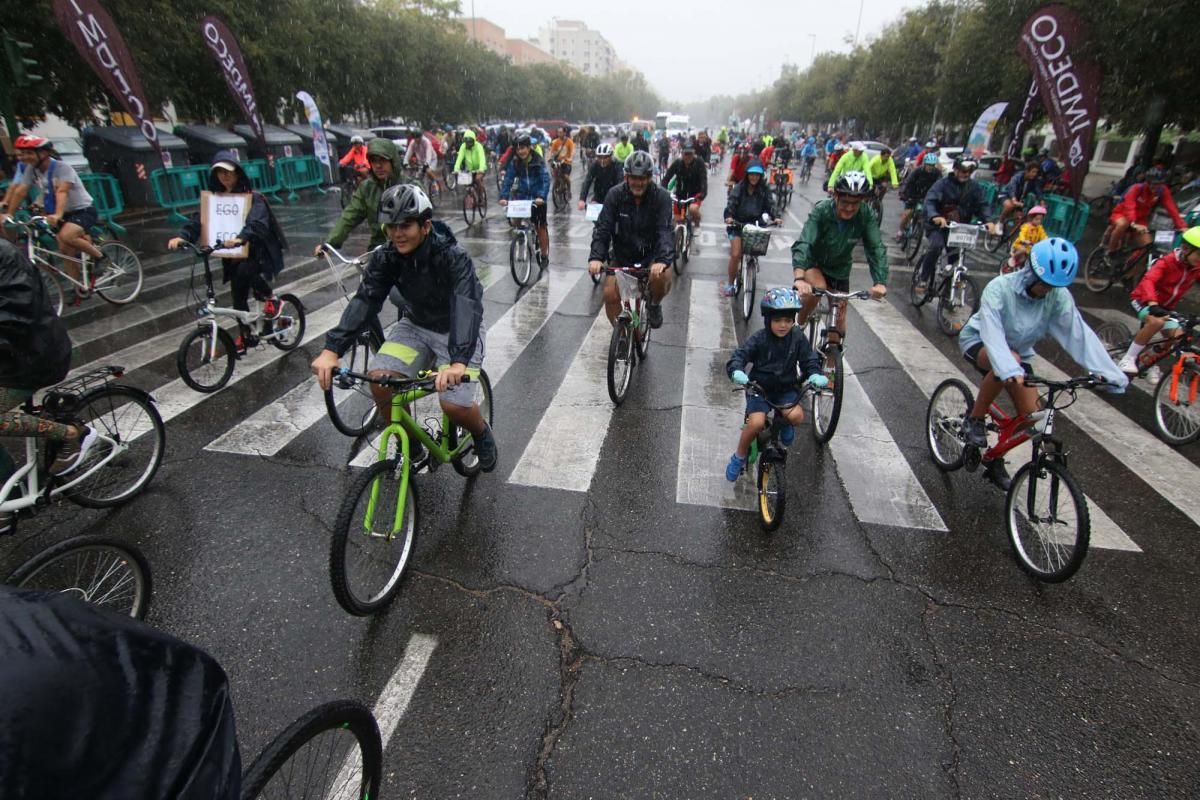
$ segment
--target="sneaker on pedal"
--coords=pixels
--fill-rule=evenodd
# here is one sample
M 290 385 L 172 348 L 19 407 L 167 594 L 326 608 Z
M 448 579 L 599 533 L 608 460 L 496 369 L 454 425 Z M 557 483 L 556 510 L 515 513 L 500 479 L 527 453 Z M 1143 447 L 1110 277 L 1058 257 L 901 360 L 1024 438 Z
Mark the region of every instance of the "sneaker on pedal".
M 1136 358 L 1127 353 L 1120 359 L 1117 365 L 1121 371 L 1131 378 L 1137 376 L 1139 371 Z
M 84 426 L 80 436 L 73 440 L 66 440 L 62 443 L 57 457 L 49 469 L 50 474 L 57 476 L 67 475 L 79 467 L 84 461 L 88 452 L 99 439 L 97 430 Z
M 726 284 L 722 282 L 719 286 L 719 289 L 723 297 L 734 297 L 737 293 L 737 285 L 733 283 Z
M 984 420 L 972 417 L 968 415 L 964 421 L 963 429 L 965 436 L 966 444 L 981 449 L 986 449 L 988 445 L 987 438 L 986 424 Z
M 726 468 L 725 475 L 726 479 L 730 482 L 735 482 L 741 473 L 746 463 L 746 459 L 739 457 L 736 453 L 732 455 Z
M 410 438 L 409 444 L 410 448 L 410 462 L 414 469 L 418 469 L 426 463 L 429 457 L 429 452 L 422 442 L 414 438 Z M 398 439 L 397 441 L 397 447 L 399 447 Z
M 785 447 L 789 447 L 794 443 L 795 437 L 795 428 L 791 425 L 786 425 L 782 430 L 780 434 L 780 441 Z
M 1007 492 L 1011 485 L 1011 478 L 1005 466 L 1003 459 L 997 458 L 986 464 L 984 477 L 1001 490 Z
M 651 303 L 647 305 L 647 318 L 650 328 L 655 329 L 661 328 L 663 321 L 663 317 L 661 304 L 655 303 Z
M 262 314 L 264 318 L 272 320 L 278 317 L 282 311 L 282 304 L 277 297 L 270 297 L 262 302 Z
M 485 428 L 484 432 L 474 437 L 474 448 L 481 471 L 490 473 L 495 469 L 498 459 L 498 448 L 490 425 Z

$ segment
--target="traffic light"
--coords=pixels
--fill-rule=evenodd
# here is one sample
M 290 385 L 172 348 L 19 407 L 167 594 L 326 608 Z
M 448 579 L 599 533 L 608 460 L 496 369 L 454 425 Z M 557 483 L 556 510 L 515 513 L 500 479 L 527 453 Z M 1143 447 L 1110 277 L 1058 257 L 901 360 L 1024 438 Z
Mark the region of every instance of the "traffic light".
M 17 87 L 27 87 L 38 81 L 42 80 L 42 75 L 29 71 L 38 67 L 38 63 L 35 59 L 26 57 L 24 53 L 33 50 L 33 44 L 16 40 L 6 32 L 3 36 L 3 43 L 6 59 L 12 79 L 13 85 Z

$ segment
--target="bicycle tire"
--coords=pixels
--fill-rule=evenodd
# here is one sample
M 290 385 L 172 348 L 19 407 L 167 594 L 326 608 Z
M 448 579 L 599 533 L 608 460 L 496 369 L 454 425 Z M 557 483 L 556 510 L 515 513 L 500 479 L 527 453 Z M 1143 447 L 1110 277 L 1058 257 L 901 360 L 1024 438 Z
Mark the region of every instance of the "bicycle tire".
M 748 256 L 743 258 L 742 271 L 746 274 L 741 283 L 740 302 L 739 308 L 743 321 L 749 322 L 753 314 L 753 305 L 756 292 L 757 274 L 757 257 Z
M 488 201 L 486 188 L 481 186 L 476 192 L 476 210 L 481 221 L 486 218 L 488 210 Z
M 128 304 L 138 297 L 143 284 L 143 270 L 140 260 L 131 248 L 119 242 L 113 241 L 106 241 L 98 247 L 108 258 L 104 265 L 103 271 L 93 276 L 97 294 L 107 302 L 117 305 Z M 92 268 L 100 266 L 92 261 Z M 98 284 L 108 281 L 103 287 Z
M 61 318 L 65 305 L 65 300 L 61 282 L 57 274 L 49 268 L 39 263 L 38 269 L 44 291 L 55 314 Z
M 561 178 L 556 180 L 552 195 L 554 205 L 554 209 L 556 213 L 563 211 L 569 204 L 569 189 L 564 186 Z
M 690 219 L 685 225 L 682 253 L 682 265 L 675 264 L 676 274 L 681 274 L 684 268 L 687 265 L 690 258 L 690 249 L 693 239 L 693 231 L 691 225 Z
M 829 366 L 825 368 L 825 375 L 830 378 L 830 385 L 822 389 L 813 391 L 811 403 L 812 415 L 812 430 L 815 441 L 819 444 L 825 444 L 833 437 L 840 417 L 843 395 L 844 369 L 841 346 L 827 343 L 820 351 L 823 359 L 833 358 L 832 377 Z
M 404 573 L 411 556 L 419 522 L 416 487 L 410 472 L 402 530 L 393 535 L 391 530 L 399 489 L 397 458 L 373 462 L 354 480 L 339 509 L 331 541 L 330 562 L 331 583 L 335 597 L 344 610 L 355 616 L 367 616 L 384 609 L 399 591 Z M 394 554 L 396 560 L 377 591 L 369 589 L 365 595 L 356 588 L 357 579 L 351 579 L 347 553 L 351 548 L 365 549 L 364 542 L 382 542 L 380 549 L 385 554 Z M 363 497 L 370 505 L 370 494 L 377 481 L 380 495 L 387 490 L 389 499 L 395 493 L 395 502 L 384 502 L 381 496 L 374 505 L 371 531 L 365 536 L 350 536 L 352 525 L 359 533 L 361 522 L 355 520 L 355 511 Z M 376 555 L 366 559 L 378 564 L 385 560 Z
M 760 522 L 764 530 L 768 532 L 775 531 L 781 525 L 786 506 L 786 491 L 785 466 L 783 461 L 767 461 L 760 456 L 758 465 L 757 482 Z
M 339 193 L 340 207 L 345 210 L 353 195 L 357 188 L 357 184 L 350 182 L 342 182 Z
M 1007 237 L 1008 231 L 1008 223 L 1006 220 L 1005 229 L 998 233 L 993 233 L 989 230 L 984 230 L 983 245 L 984 249 L 990 253 L 994 253 L 998 251 L 1001 245 Z
M 302 342 L 306 327 L 306 318 L 303 306 L 299 298 L 292 294 L 285 293 L 278 296 L 281 305 L 280 312 L 275 319 L 270 321 L 273 333 L 283 330 L 289 331 L 283 336 L 271 339 L 271 344 L 280 350 L 285 352 L 293 350 Z M 289 307 L 294 310 L 289 312 Z
M 335 428 L 344 435 L 356 438 L 364 435 L 371 430 L 378 417 L 378 409 L 368 383 L 357 382 L 347 389 L 339 389 L 336 376 L 330 388 L 323 393 L 328 415 Z M 380 344 L 374 332 L 359 336 L 341 359 L 339 365 L 355 372 L 365 372 L 372 354 L 378 351 Z
M 193 329 L 184 339 L 177 353 L 177 368 L 184 383 L 194 390 L 204 393 L 211 393 L 219 390 L 230 380 L 234 367 L 236 347 L 233 338 L 223 327 L 215 327 L 217 340 L 215 352 L 211 343 L 213 328 L 210 324 L 203 324 Z M 207 371 L 205 377 L 199 379 L 195 371 L 211 366 L 215 372 Z
M 626 322 L 618 321 L 613 330 L 610 342 L 607 364 L 607 386 L 610 398 L 615 406 L 620 406 L 624 401 L 631 379 L 633 364 L 633 332 Z
M 473 225 L 477 214 L 476 208 L 477 204 L 475 201 L 475 192 L 469 188 L 464 194 L 462 201 L 462 213 L 465 223 L 469 226 Z
M 482 397 L 479 403 L 480 412 L 490 427 L 493 423 L 494 417 L 494 406 L 492 390 L 490 379 L 485 371 L 480 369 L 477 381 Z M 451 460 L 451 464 L 457 473 L 468 478 L 476 476 L 481 470 L 478 459 L 473 449 Z M 449 449 L 452 451 L 456 449 L 463 438 L 469 435 L 467 431 L 457 426 L 451 426 L 449 433 Z
M 974 401 L 972 393 L 966 383 L 958 379 L 951 378 L 941 382 L 931 396 L 926 415 L 926 442 L 935 465 L 940 471 L 949 472 L 960 469 L 964 463 L 964 440 L 962 436 L 962 421 L 969 412 Z
M 1105 258 L 1105 249 L 1102 245 L 1096 247 L 1089 255 L 1084 265 L 1083 274 L 1085 286 L 1094 293 L 1103 293 L 1112 286 L 1116 278 L 1115 271 Z
M 274 779 L 289 775 L 281 781 L 288 793 L 283 797 L 290 797 L 293 784 L 300 797 L 349 797 L 345 790 L 357 782 L 356 800 L 372 800 L 377 797 L 382 779 L 382 739 L 376 720 L 367 708 L 353 701 L 337 700 L 314 708 L 296 720 L 277 736 L 255 759 L 243 777 L 241 799 L 248 800 L 264 797 L 281 797 L 279 793 L 266 791 Z M 313 749 L 331 769 L 333 782 L 348 781 L 340 785 L 314 784 L 311 763 L 300 773 L 300 780 L 292 780 L 288 766 L 304 748 L 323 734 L 346 732 L 352 739 L 338 738 L 355 749 L 342 753 L 342 747 L 321 746 Z M 346 764 L 355 765 L 347 775 Z
M 683 256 L 685 234 L 682 225 L 676 225 L 674 229 L 673 243 L 674 245 L 675 257 L 673 265 L 673 269 L 676 275 L 681 274 L 682 267 L 679 265 Z
M 439 202 L 442 198 L 439 182 L 435 179 L 431 179 L 426 177 L 424 181 L 424 186 L 426 194 L 430 201 L 432 208 L 436 210 Z
M 1170 400 L 1170 390 L 1173 379 L 1173 369 L 1165 369 L 1154 390 L 1154 418 L 1156 433 L 1163 441 L 1172 446 L 1177 447 L 1196 441 L 1200 436 L 1200 404 L 1195 405 L 1190 402 L 1190 393 L 1191 383 L 1200 379 L 1200 375 L 1195 369 L 1186 367 L 1180 376 L 1175 402 Z
M 529 286 L 533 281 L 532 258 L 530 257 L 529 248 L 521 236 L 513 236 L 510 246 L 510 270 L 515 282 L 520 286 Z
M 980 295 L 977 284 L 971 275 L 965 273 L 960 277 L 963 283 L 962 290 L 963 303 L 952 305 L 955 286 L 951 279 L 945 280 L 945 287 L 939 295 L 936 316 L 940 329 L 948 336 L 957 336 L 970 317 L 979 311 L 980 303 Z M 962 313 L 969 308 L 969 313 Z
M 906 240 L 904 251 L 907 260 L 912 265 L 920 249 L 924 234 L 924 227 L 916 220 L 912 220 L 909 226 L 910 230 L 906 235 Z
M 645 304 L 643 302 L 639 309 L 639 315 L 640 323 L 638 327 L 634 332 L 634 344 L 637 357 L 635 363 L 640 363 L 647 358 L 653 330 L 648 323 Z
M 1006 527 L 1013 552 L 1018 564 L 1026 573 L 1041 581 L 1055 583 L 1065 581 L 1078 570 L 1086 556 L 1090 537 L 1090 520 L 1086 501 L 1073 476 L 1063 465 L 1043 458 L 1039 464 L 1027 463 L 1018 470 L 1006 495 L 1005 512 Z M 1027 547 L 1020 519 L 1024 509 L 1024 519 L 1028 522 L 1029 491 L 1033 492 L 1035 498 L 1048 496 L 1055 500 L 1061 500 L 1063 487 L 1073 508 L 1075 532 L 1063 536 L 1055 526 L 1053 538 L 1037 530 L 1031 538 L 1037 547 Z M 1046 564 L 1040 563 L 1035 559 L 1039 549 L 1045 557 Z M 1026 485 L 1030 487 L 1022 498 L 1021 489 Z M 1042 484 L 1043 492 L 1038 492 L 1038 484 Z M 1056 502 L 1055 518 L 1059 515 Z
M 5 584 L 18 588 L 71 594 L 81 600 L 139 620 L 144 619 L 152 597 L 152 582 L 149 564 L 142 553 L 133 547 L 106 537 L 84 535 L 68 539 L 38 553 L 20 566 L 7 578 Z M 86 558 L 91 562 L 75 563 L 81 558 Z
M 920 277 L 922 270 L 922 264 L 919 262 L 913 265 L 913 271 L 910 278 L 909 296 L 910 304 L 917 308 L 919 308 L 927 302 L 928 295 L 930 294 L 932 281 L 926 283 L 924 294 L 918 293 L 917 288 L 920 281 Z M 935 278 L 937 269 L 935 265 Z
M 1107 321 L 1098 326 L 1094 330 L 1097 336 L 1105 346 L 1110 355 L 1118 359 L 1123 355 L 1133 340 L 1134 334 L 1125 323 L 1114 321 Z

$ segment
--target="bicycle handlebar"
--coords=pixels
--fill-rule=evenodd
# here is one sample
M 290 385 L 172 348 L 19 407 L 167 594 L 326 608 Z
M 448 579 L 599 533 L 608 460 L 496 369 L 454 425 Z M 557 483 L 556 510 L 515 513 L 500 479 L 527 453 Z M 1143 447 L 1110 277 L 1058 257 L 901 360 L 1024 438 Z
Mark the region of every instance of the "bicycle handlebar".
M 1108 385 L 1108 381 L 1103 376 L 1096 374 L 1070 378 L 1065 381 L 1057 381 L 1032 375 L 1025 377 L 1024 382 L 1025 386 L 1043 386 L 1054 391 L 1067 391 L 1072 392 L 1080 388 L 1092 388 L 1102 385 Z
M 603 267 L 602 272 L 610 274 L 623 273 L 629 274 L 637 277 L 650 274 L 650 267 L 644 266 L 638 264 L 636 265 L 621 267 Z
M 415 378 L 408 378 L 400 376 L 373 376 L 368 374 L 354 372 L 346 368 L 338 368 L 332 371 L 334 377 L 350 378 L 355 380 L 400 389 L 433 388 L 437 373 L 432 371 L 423 371 Z M 462 383 L 471 383 L 471 374 L 463 374 Z
M 813 287 L 812 294 L 818 297 L 825 296 L 835 301 L 839 300 L 860 299 L 870 299 L 871 297 L 869 290 L 860 290 L 852 292 L 841 293 L 815 287 Z
M 186 240 L 181 240 L 181 246 L 190 250 L 200 257 L 206 259 L 218 248 L 215 246 L 198 246 L 195 244 Z
M 328 243 L 325 242 L 320 245 L 321 250 L 327 261 L 330 261 L 335 258 L 342 264 L 347 265 L 356 264 L 360 266 L 364 264 L 364 259 L 371 251 L 364 255 L 354 259 L 348 258 L 341 254 L 338 250 Z
M 733 392 L 743 391 L 749 394 L 753 394 L 759 397 L 771 407 L 776 410 L 783 411 L 800 404 L 805 394 L 813 389 L 812 385 L 805 382 L 799 387 L 799 394 L 795 403 L 785 404 L 780 405 L 773 402 L 768 398 L 766 391 L 761 385 L 756 382 L 752 381 L 747 384 L 734 387 Z

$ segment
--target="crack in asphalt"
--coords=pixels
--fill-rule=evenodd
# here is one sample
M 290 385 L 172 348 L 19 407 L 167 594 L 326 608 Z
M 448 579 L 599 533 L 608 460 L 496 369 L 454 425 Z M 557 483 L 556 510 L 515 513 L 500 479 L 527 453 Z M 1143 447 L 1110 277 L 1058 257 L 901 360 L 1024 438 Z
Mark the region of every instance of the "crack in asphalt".
M 864 584 L 870 584 L 880 581 L 892 580 L 881 576 L 864 576 L 836 570 L 821 570 L 801 575 L 795 575 L 757 566 L 733 565 L 697 562 L 673 553 L 645 549 L 625 548 L 598 545 L 594 549 L 615 553 L 661 557 L 675 562 L 681 565 L 706 570 L 725 571 L 750 574 L 762 577 L 776 578 L 793 583 L 806 583 L 815 579 L 838 577 L 849 578 Z
M 617 666 L 627 663 L 653 669 L 684 671 L 721 684 L 738 692 L 758 698 L 780 699 L 792 696 L 829 695 L 840 695 L 849 690 L 845 685 L 831 686 L 819 685 L 791 686 L 770 690 L 756 689 L 740 682 L 734 678 L 685 663 L 652 661 L 638 656 L 607 656 L 596 653 L 588 652 L 583 656 L 584 660 L 610 666 Z
M 952 760 L 948 763 L 944 762 L 940 765 L 953 785 L 955 797 L 962 798 L 962 791 L 959 777 L 961 768 L 962 748 L 956 737 L 954 722 L 954 715 L 958 699 L 958 691 L 953 672 L 942 657 L 929 626 L 929 616 L 931 609 L 939 607 L 935 602 L 927 602 L 921 614 L 921 629 L 930 648 L 939 675 L 943 676 L 948 687 L 948 697 L 943 713 L 943 725 L 945 733 L 952 747 Z

